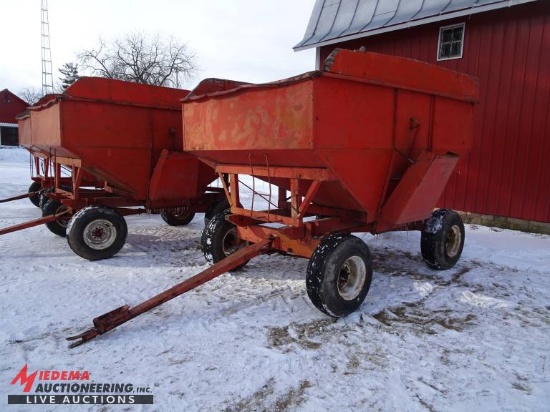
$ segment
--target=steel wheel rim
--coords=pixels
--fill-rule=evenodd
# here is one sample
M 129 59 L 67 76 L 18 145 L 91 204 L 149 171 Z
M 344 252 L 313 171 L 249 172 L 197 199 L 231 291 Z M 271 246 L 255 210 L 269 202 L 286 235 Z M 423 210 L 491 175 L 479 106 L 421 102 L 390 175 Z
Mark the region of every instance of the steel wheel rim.
M 223 238 L 222 243 L 222 249 L 225 256 L 228 256 L 236 252 L 240 247 L 240 243 L 237 236 L 236 229 L 232 228 L 231 230 L 227 231 Z
M 69 213 L 64 213 L 67 211 L 67 207 L 64 205 L 62 205 L 56 209 L 55 214 L 56 218 L 56 222 L 61 226 L 65 228 L 67 228 L 68 225 L 72 217 Z
M 361 293 L 367 277 L 367 271 L 365 263 L 359 256 L 352 256 L 345 261 L 340 270 L 337 281 L 338 292 L 342 298 L 349 301 L 358 297 Z
M 83 239 L 86 245 L 95 250 L 103 250 L 111 246 L 115 242 L 117 235 L 117 231 L 114 225 L 110 221 L 103 219 L 98 219 L 88 224 L 85 228 L 83 234 Z
M 457 256 L 459 252 L 460 247 L 462 240 L 462 234 L 459 227 L 457 225 L 453 225 L 448 232 L 445 245 L 447 256 L 453 258 Z

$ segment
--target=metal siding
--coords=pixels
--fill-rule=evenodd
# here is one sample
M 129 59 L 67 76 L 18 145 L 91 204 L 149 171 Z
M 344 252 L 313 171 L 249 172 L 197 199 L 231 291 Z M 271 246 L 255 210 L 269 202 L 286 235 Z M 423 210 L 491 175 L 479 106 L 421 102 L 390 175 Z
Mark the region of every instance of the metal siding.
M 345 31 L 341 33 L 338 37 L 342 36 L 346 36 L 350 34 L 356 33 L 362 30 L 372 19 L 374 15 L 376 8 L 376 2 L 367 2 L 359 0 L 359 1 L 355 9 L 355 14 L 352 19 L 350 27 Z M 307 42 L 310 43 L 310 41 Z
M 322 41 L 331 31 L 334 24 L 334 21 L 338 13 L 339 1 L 335 0 L 324 0 L 320 16 L 317 23 L 315 31 L 309 41 L 314 43 Z
M 337 37 L 343 32 L 349 28 L 355 15 L 356 8 L 359 0 L 342 0 L 339 7 L 333 26 L 331 30 L 325 37 Z
M 534 109 L 530 98 L 534 85 L 528 83 L 526 74 L 534 68 L 529 67 L 527 58 L 530 45 L 530 20 L 517 20 L 516 42 L 513 73 L 511 102 L 513 110 L 509 114 L 511 132 L 509 142 L 511 147 L 505 151 L 505 163 L 511 166 L 506 168 L 509 177 L 507 182 L 502 181 L 501 191 L 503 192 L 503 200 L 499 214 L 507 216 L 521 214 L 521 208 L 518 210 L 514 208 L 514 203 L 521 200 L 526 194 L 526 187 L 521 182 L 521 171 L 526 168 L 526 158 L 517 154 L 524 151 L 529 154 L 528 141 L 524 141 L 524 137 L 529 135 L 528 114 Z
M 421 19 L 436 15 L 441 13 L 444 7 L 449 4 L 449 0 L 425 0 L 421 8 L 417 14 L 414 18 L 417 19 Z
M 5 88 L 4 90 L 0 91 L 0 122 L 5 123 L 13 124 L 17 124 L 16 116 L 27 109 L 27 103 Z
M 400 1 L 395 16 L 386 24 L 390 25 L 397 24 L 404 21 L 408 21 L 415 17 L 415 16 L 419 11 L 422 7 L 424 0 L 409 0 L 407 1 Z
M 362 31 L 367 29 L 371 30 L 386 26 L 391 20 L 395 18 L 398 8 L 399 0 L 389 0 L 382 2 L 378 2 L 374 15 L 368 24 L 368 25 L 363 28 Z
M 314 7 L 304 38 L 294 49 L 308 48 L 320 45 L 333 44 L 343 37 L 348 37 L 348 40 L 364 36 L 376 35 L 378 31 L 395 31 L 409 26 L 427 24 L 436 20 L 441 21 L 465 15 L 471 15 L 493 9 L 515 6 L 524 3 L 542 0 L 317 0 Z
M 476 110 L 476 137 L 472 153 L 461 161 L 442 198 L 441 205 L 465 211 L 545 222 L 550 222 L 550 109 L 550 2 L 535 2 L 465 18 L 436 23 L 324 47 L 321 51 L 321 59 L 325 58 L 335 46 L 356 49 L 365 45 L 368 50 L 420 59 L 480 77 L 480 103 Z M 460 59 L 437 62 L 437 45 L 440 26 L 466 22 L 464 57 Z

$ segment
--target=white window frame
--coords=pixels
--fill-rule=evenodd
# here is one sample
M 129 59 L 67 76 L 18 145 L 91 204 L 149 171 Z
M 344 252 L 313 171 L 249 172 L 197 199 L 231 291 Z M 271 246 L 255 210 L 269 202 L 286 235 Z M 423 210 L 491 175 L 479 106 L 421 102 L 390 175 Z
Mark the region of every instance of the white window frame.
M 437 61 L 443 61 L 447 60 L 460 59 L 463 57 L 464 45 L 465 23 L 456 24 L 447 26 L 440 27 L 438 40 L 437 55 Z M 441 45 L 443 32 L 446 30 L 458 28 L 462 26 L 462 37 L 460 41 L 460 55 L 451 57 L 441 57 Z

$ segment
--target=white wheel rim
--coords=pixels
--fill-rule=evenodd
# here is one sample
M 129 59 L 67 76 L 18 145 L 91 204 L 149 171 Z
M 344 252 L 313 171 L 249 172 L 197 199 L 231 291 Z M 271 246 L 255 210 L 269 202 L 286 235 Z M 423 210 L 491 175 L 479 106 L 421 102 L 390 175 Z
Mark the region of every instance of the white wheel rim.
M 343 299 L 348 300 L 352 300 L 356 298 L 360 295 L 366 281 L 367 273 L 365 262 L 358 256 L 352 256 L 345 261 L 341 268 L 337 281 L 338 292 Z
M 90 223 L 85 227 L 83 235 L 84 241 L 86 245 L 95 250 L 103 250 L 111 246 L 115 242 L 117 235 L 117 231 L 113 224 L 109 221 L 104 219 L 98 219 Z
M 462 242 L 462 234 L 459 227 L 457 225 L 453 225 L 448 232 L 445 245 L 446 253 L 448 257 L 453 258 L 457 256 L 459 252 L 460 246 Z

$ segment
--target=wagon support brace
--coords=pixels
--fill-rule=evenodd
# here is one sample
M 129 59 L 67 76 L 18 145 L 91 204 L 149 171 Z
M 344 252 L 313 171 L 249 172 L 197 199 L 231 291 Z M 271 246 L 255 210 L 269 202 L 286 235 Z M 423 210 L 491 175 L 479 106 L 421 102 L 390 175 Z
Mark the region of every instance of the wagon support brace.
M 273 239 L 270 250 L 302 257 L 309 259 L 319 244 L 323 236 L 329 233 L 340 232 L 367 231 L 371 227 L 356 221 L 343 220 L 337 217 L 331 218 L 317 219 L 310 222 L 306 222 L 300 227 L 289 226 L 281 227 L 271 227 L 262 225 L 263 222 L 243 216 L 233 214 L 226 218 L 237 226 L 237 233 L 239 239 L 251 242 L 260 242 L 264 239 Z
M 70 346 L 70 349 L 80 345 L 121 325 L 138 316 L 170 300 L 203 284 L 236 267 L 269 249 L 274 239 L 269 238 L 241 249 L 235 253 L 217 263 L 200 273 L 145 301 L 134 307 L 125 305 L 105 314 L 93 319 L 94 327 L 78 335 L 68 337 L 67 340 L 74 341 Z
M 296 227 L 303 227 L 303 219 L 307 216 L 309 208 L 313 206 L 312 202 L 323 182 L 337 180 L 330 170 L 325 168 L 301 168 L 278 166 L 249 166 L 221 164 L 215 167 L 223 186 L 227 198 L 231 206 L 231 212 L 235 215 L 245 216 L 263 222 L 280 223 Z M 245 209 L 240 206 L 238 174 L 243 174 L 267 178 L 269 183 L 271 178 L 281 178 L 289 180 L 290 192 L 290 212 L 288 217 L 281 209 L 269 209 L 265 211 L 256 211 L 252 209 Z M 311 182 L 303 198 L 300 193 L 300 180 L 310 181 Z M 285 199 L 281 199 L 286 191 L 279 186 L 279 207 L 287 204 Z M 264 198 L 270 205 L 274 204 L 270 195 L 269 199 Z M 223 177 L 229 175 L 229 184 Z

